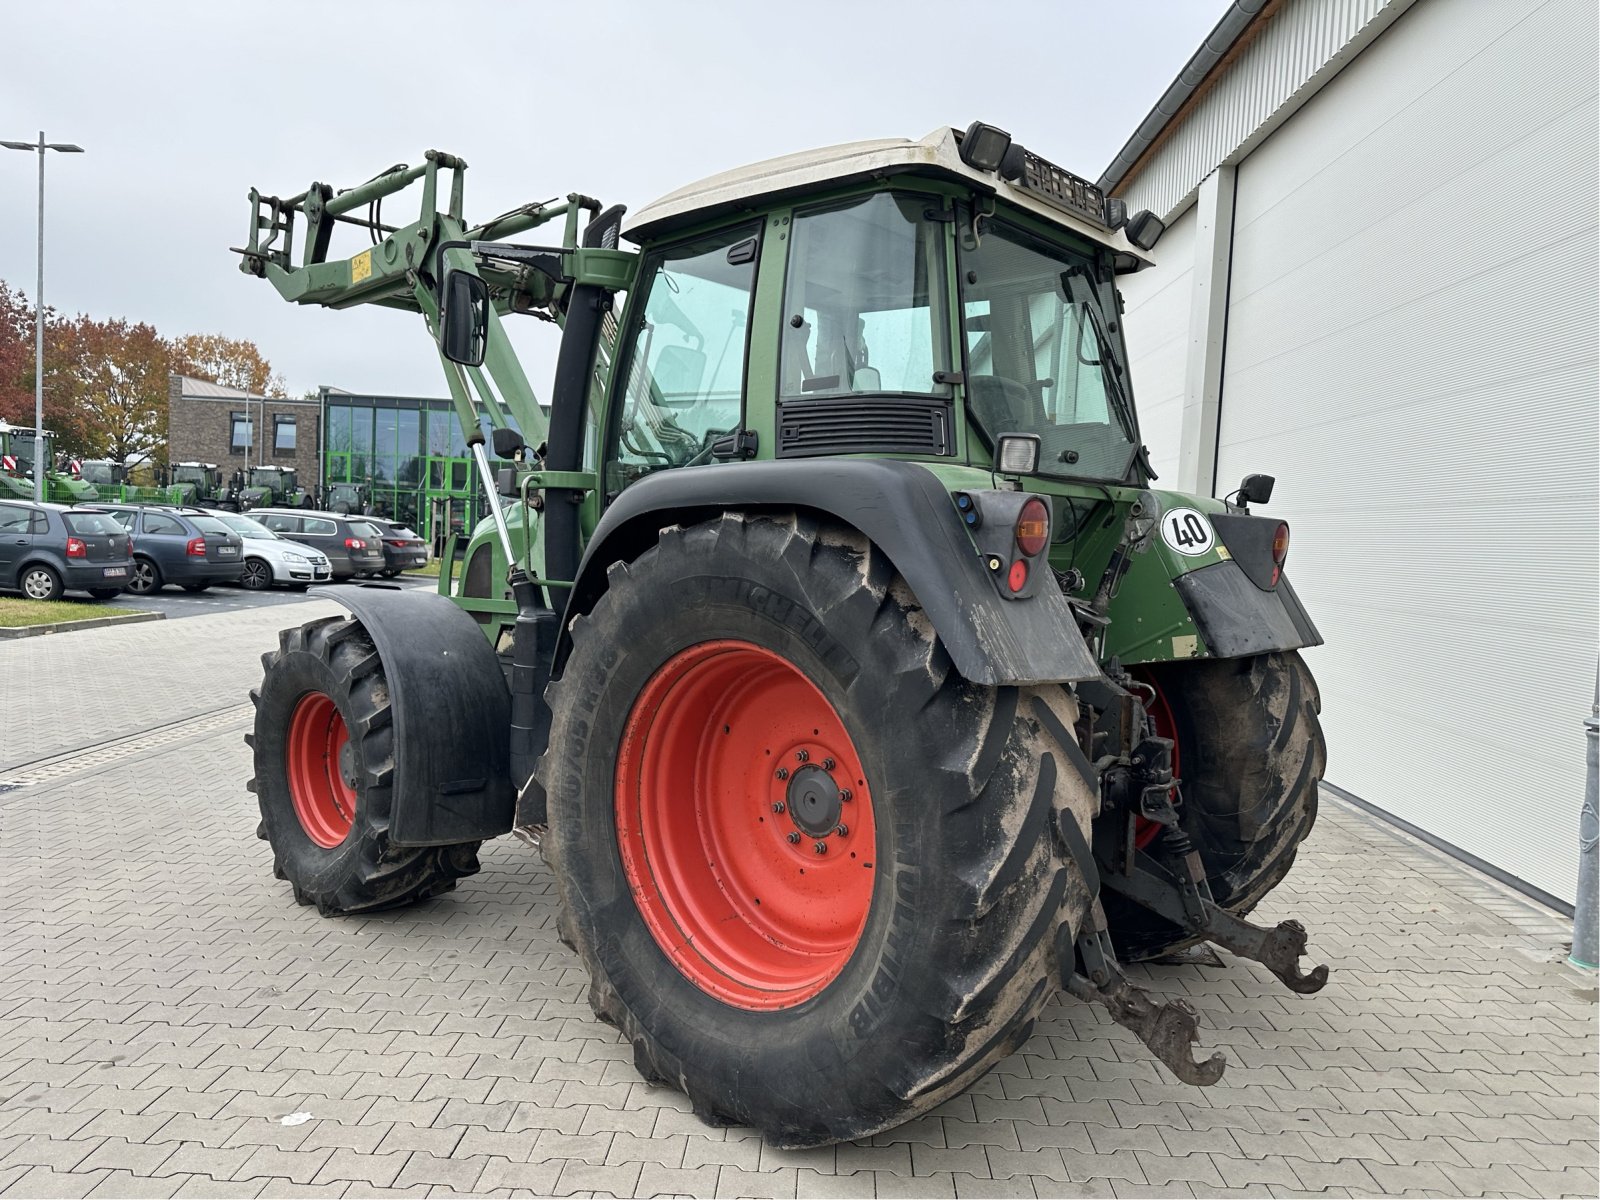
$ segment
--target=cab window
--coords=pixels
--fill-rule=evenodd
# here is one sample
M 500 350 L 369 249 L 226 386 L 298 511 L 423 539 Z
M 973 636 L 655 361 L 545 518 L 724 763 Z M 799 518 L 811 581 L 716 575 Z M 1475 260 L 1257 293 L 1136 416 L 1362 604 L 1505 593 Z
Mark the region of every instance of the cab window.
M 614 493 L 651 471 L 710 462 L 713 443 L 740 428 L 747 340 L 760 226 L 750 224 L 651 255 L 644 265 L 642 303 L 627 340 L 623 399 L 614 434 L 614 455 L 608 466 L 608 491 Z

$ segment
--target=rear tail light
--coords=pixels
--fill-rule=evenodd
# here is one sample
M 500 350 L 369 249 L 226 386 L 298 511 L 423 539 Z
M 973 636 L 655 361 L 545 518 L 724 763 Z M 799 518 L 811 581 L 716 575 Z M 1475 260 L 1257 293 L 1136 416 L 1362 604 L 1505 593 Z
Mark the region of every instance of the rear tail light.
M 1043 501 L 1035 497 L 1028 500 L 1022 507 L 1014 528 L 1016 543 L 1022 554 L 1030 558 L 1039 554 L 1048 544 L 1050 529 L 1049 510 Z
M 1279 522 L 1274 537 L 1272 548 L 1272 554 L 1274 566 L 1271 578 L 1272 583 L 1275 587 L 1281 576 L 1282 570 L 1288 554 L 1290 542 L 1290 533 L 1289 526 L 1284 522 Z
M 85 543 L 77 537 L 68 536 L 65 555 L 69 558 L 87 558 L 87 548 Z
M 134 555 L 134 544 L 132 538 L 128 537 L 126 540 L 126 553 L 127 557 L 132 558 Z
M 1013 593 L 1021 592 L 1028 582 L 1028 564 L 1025 560 L 1019 559 L 1012 563 L 1008 573 L 1007 582 L 1008 586 Z
M 364 549 L 366 545 L 365 540 L 358 538 L 351 538 L 347 537 L 344 542 L 346 549 L 357 550 Z
M 187 544 L 186 552 L 188 556 L 195 557 L 205 557 L 207 550 L 206 543 L 204 537 L 197 537 L 189 540 Z
M 398 548 L 402 548 L 407 544 L 404 540 L 398 539 L 386 539 L 386 544 L 392 547 Z

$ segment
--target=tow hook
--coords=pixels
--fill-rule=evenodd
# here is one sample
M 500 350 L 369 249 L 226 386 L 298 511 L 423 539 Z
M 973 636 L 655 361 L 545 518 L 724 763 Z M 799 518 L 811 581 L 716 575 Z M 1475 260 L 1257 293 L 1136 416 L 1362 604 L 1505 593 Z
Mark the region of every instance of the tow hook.
M 1197 1013 L 1181 998 L 1162 1002 L 1127 979 L 1116 962 L 1100 900 L 1096 898 L 1084 930 L 1073 945 L 1061 947 L 1063 964 L 1072 962 L 1074 948 L 1087 976 L 1067 967 L 1063 972 L 1066 989 L 1084 1001 L 1101 1005 L 1116 1023 L 1132 1031 L 1179 1080 L 1195 1086 L 1209 1086 L 1219 1081 L 1226 1069 L 1226 1057 L 1216 1052 L 1203 1062 L 1193 1059 L 1190 1048 L 1199 1041 Z

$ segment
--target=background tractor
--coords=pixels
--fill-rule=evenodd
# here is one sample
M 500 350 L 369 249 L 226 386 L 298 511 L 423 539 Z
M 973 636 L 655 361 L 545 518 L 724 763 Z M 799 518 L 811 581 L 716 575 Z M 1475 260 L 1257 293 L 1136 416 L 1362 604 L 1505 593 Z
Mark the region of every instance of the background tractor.
M 439 151 L 342 192 L 320 182 L 287 199 L 256 193 L 241 267 L 301 305 L 374 304 L 420 312 L 431 332 L 491 510 L 437 594 L 359 587 L 338 594 L 350 613 L 285 631 L 256 694 L 253 782 L 275 870 L 301 902 L 331 916 L 420 901 L 477 871 L 480 842 L 514 830 L 541 847 L 558 884 L 561 934 L 587 968 L 594 1012 L 623 1031 L 643 1076 L 683 1090 L 705 1120 L 747 1123 L 783 1147 L 861 1138 L 935 1107 L 1022 1044 L 1056 987 L 1103 1006 L 1185 1082 L 1215 1083 L 1224 1060 L 1194 1060 L 1195 1012 L 1136 988 L 1118 964 L 1205 940 L 1264 963 L 1296 992 L 1320 989 L 1327 968 L 1303 974 L 1304 929 L 1243 919 L 1287 871 L 1313 823 L 1324 755 L 1315 685 L 1296 651 L 1321 640 L 1284 574 L 1288 526 L 1248 510 L 1270 498 L 1271 479 L 1252 475 L 1228 502 L 1158 490 L 1138 433 L 1116 279 L 1147 264 L 1162 227 L 981 122 L 965 130 L 834 147 L 738 169 L 672 193 L 632 217 L 579 193 L 469 225 L 463 215 L 464 161 Z M 523 314 L 562 329 L 549 407 L 538 404 L 503 326 Z M 422 198 L 416 221 L 385 225 L 381 201 L 414 184 Z M 349 258 L 330 253 L 339 226 L 367 243 Z M 560 232 L 534 245 L 507 240 L 544 226 Z
M 370 493 L 367 485 L 358 483 L 335 483 L 327 487 L 322 503 L 323 510 L 346 515 L 364 515 L 370 512 L 369 497 Z
M 34 481 L 35 428 L 10 426 L 0 421 L 0 493 L 18 498 L 32 499 L 34 495 Z M 50 465 L 45 468 L 44 500 L 53 503 L 73 504 L 93 502 L 97 497 L 96 488 L 73 475 L 64 459 L 58 465 L 55 453 L 55 434 L 47 429 L 44 433 L 44 462 Z
M 314 506 L 312 495 L 299 487 L 297 470 L 274 466 L 256 466 L 249 469 L 242 488 L 238 494 L 240 508 L 244 511 L 261 507 L 297 507 L 310 508 Z
M 234 480 L 225 480 L 221 469 L 217 464 L 196 462 L 175 462 L 168 467 L 167 478 L 169 487 L 177 491 L 177 503 L 219 508 L 235 511 L 240 509 L 239 488 Z

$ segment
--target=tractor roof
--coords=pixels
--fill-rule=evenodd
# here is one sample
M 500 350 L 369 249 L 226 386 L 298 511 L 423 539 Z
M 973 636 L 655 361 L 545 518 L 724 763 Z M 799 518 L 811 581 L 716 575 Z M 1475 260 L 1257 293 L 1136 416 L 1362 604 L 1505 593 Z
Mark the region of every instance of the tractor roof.
M 1069 213 L 995 174 L 968 166 L 959 156 L 959 131 L 941 126 L 920 140 L 894 138 L 852 142 L 774 158 L 714 175 L 673 191 L 630 215 L 623 234 L 637 243 L 720 214 L 849 183 L 906 174 L 961 180 L 1050 222 L 1147 264 L 1153 261 L 1122 235 L 1095 221 Z

